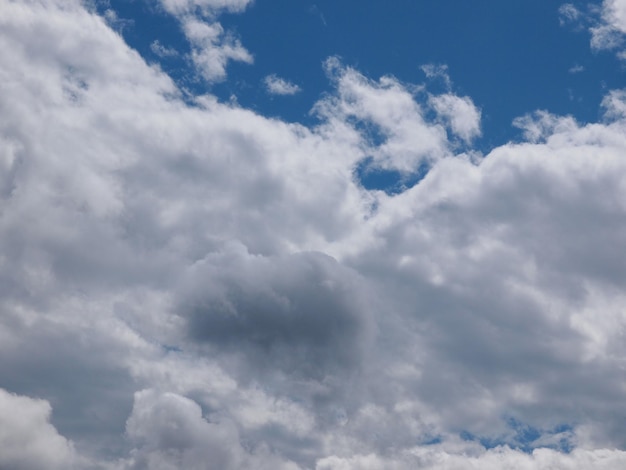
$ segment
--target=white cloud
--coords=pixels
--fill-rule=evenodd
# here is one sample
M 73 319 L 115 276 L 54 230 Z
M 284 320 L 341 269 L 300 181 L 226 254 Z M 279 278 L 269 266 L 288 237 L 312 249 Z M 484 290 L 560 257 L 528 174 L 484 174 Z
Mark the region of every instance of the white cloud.
M 613 120 L 626 118 L 626 90 L 613 90 L 605 96 L 602 102 L 602 106 L 605 111 L 605 118 L 611 119 Z
M 301 91 L 299 86 L 288 81 L 275 75 L 269 75 L 265 77 L 264 82 L 266 89 L 269 94 L 280 95 L 293 95 Z
M 622 0 L 604 0 L 602 6 L 600 23 L 590 28 L 592 35 L 591 44 L 594 49 L 611 49 L 622 48 L 624 41 L 624 34 L 626 34 L 626 1 Z
M 372 81 L 351 68 L 343 67 L 335 57 L 326 62 L 327 73 L 336 82 L 337 94 L 319 102 L 316 107 L 318 114 L 328 121 L 331 126 L 339 128 L 349 122 L 355 120 L 360 124 L 354 129 L 372 143 L 367 150 L 379 167 L 395 169 L 405 172 L 415 171 L 424 162 L 433 162 L 449 154 L 449 144 L 445 130 L 440 124 L 429 122 L 424 118 L 425 111 L 416 100 L 412 91 L 392 77 L 383 77 L 377 82 Z
M 577 129 L 577 124 L 572 117 L 562 117 L 551 114 L 546 111 L 537 111 L 531 115 L 527 115 L 516 118 L 512 124 L 523 131 L 525 139 L 531 142 L 538 142 L 548 138 L 557 132 L 571 131 Z
M 253 57 L 241 44 L 239 40 L 224 31 L 223 27 L 218 23 L 208 23 L 193 17 L 183 19 L 183 29 L 193 48 L 191 55 L 193 61 L 202 76 L 209 82 L 216 82 L 226 79 L 226 64 L 231 60 L 249 63 L 253 63 Z
M 585 70 L 584 66 L 577 64 L 576 64 L 569 69 L 568 72 L 572 74 L 577 74 L 582 72 Z
M 173 57 L 178 55 L 178 52 L 173 48 L 169 48 L 163 45 L 157 39 L 151 43 L 150 48 L 156 55 L 162 58 L 169 57 Z
M 481 113 L 475 106 L 471 99 L 467 97 L 461 97 L 451 94 L 438 95 L 431 98 L 431 104 L 439 116 L 443 118 L 448 124 L 452 132 L 467 143 L 481 134 L 480 125 Z
M 95 468 L 401 468 L 622 468 L 624 456 L 624 315 L 626 162 L 625 96 L 622 90 L 606 94 L 603 121 L 586 125 L 548 112 L 531 113 L 515 121 L 525 134 L 524 141 L 496 147 L 481 159 L 458 151 L 445 126 L 468 140 L 479 132 L 479 112 L 470 100 L 448 92 L 438 96 L 389 76 L 373 80 L 331 58 L 326 69 L 335 88 L 316 105 L 320 125 L 310 128 L 264 117 L 206 95 L 187 105 L 170 78 L 145 63 L 102 19 L 86 11 L 79 2 L 0 2 L 0 81 L 0 213 L 0 375 L 7 392 L 0 393 L 1 420 L 23 430 L 29 452 L 1 453 L 11 467 L 35 468 L 46 454 L 46 468 L 67 468 L 74 451 Z M 432 167 L 424 179 L 397 196 L 363 189 L 354 171 L 367 156 L 379 167 L 411 173 L 425 163 Z M 194 6 L 217 7 L 217 3 L 184 4 L 176 9 L 200 51 L 229 44 L 222 29 L 209 18 L 184 16 Z M 530 455 L 503 447 L 489 450 L 458 438 L 462 432 L 498 443 L 536 448 Z M 221 77 L 230 55 L 206 55 L 208 77 Z M 547 449 L 545 445 L 573 447 L 571 454 Z M 14 434 L 0 434 L 7 449 Z
M 608 20 L 611 25 L 622 33 L 626 33 L 626 2 L 623 0 L 605 0 L 603 4 L 603 8 L 605 16 Z
M 452 454 L 438 448 L 433 449 L 417 449 L 408 452 L 399 459 L 381 457 L 374 454 L 360 455 L 347 458 L 329 457 L 318 462 L 315 470 L 407 470 L 412 468 L 446 470 L 498 470 L 506 468 L 512 470 L 582 470 L 591 468 L 605 470 L 620 470 L 626 462 L 626 453 L 619 451 L 606 449 L 593 451 L 577 450 L 568 456 L 548 449 L 535 450 L 532 454 L 527 454 L 504 447 L 482 452 L 475 450 L 468 455 Z
M 223 10 L 231 12 L 242 12 L 253 0 L 160 0 L 164 8 L 169 12 L 177 16 L 185 16 L 191 14 L 195 14 L 198 10 L 202 15 L 211 16 Z
M 583 15 L 579 9 L 575 5 L 571 4 L 564 4 L 559 7 L 558 14 L 559 12 L 559 21 L 562 26 L 569 24 L 577 24 Z
M 441 79 L 445 85 L 448 89 L 451 87 L 452 83 L 448 73 L 448 66 L 444 64 L 428 64 L 421 66 L 421 69 L 428 79 Z
M 179 23 L 186 38 L 190 44 L 191 52 L 190 56 L 198 74 L 209 83 L 222 82 L 226 77 L 226 67 L 230 61 L 237 61 L 251 64 L 254 56 L 241 44 L 239 39 L 230 31 L 225 31 L 223 26 L 216 20 L 223 11 L 234 13 L 244 11 L 253 0 L 160 0 L 160 4 L 166 12 L 174 16 Z M 164 47 L 156 41 L 150 46 L 153 52 L 162 57 L 176 55 L 176 51 Z
M 120 18 L 115 11 L 109 8 L 110 9 L 105 10 L 103 15 L 109 25 L 114 29 L 120 32 L 124 32 L 124 30 L 133 26 L 134 24 L 133 20 L 124 19 Z
M 14 470 L 61 469 L 73 468 L 74 458 L 73 445 L 56 431 L 49 421 L 51 410 L 50 404 L 46 401 L 8 393 L 0 388 L 0 449 L 0 467 Z

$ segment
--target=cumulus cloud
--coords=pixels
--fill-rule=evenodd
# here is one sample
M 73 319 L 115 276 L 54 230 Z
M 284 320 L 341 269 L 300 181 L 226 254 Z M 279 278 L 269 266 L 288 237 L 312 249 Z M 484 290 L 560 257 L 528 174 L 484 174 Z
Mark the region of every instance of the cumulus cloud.
M 219 424 L 209 423 L 203 418 L 200 407 L 193 401 L 172 393 L 160 394 L 150 390 L 136 393 L 133 411 L 126 425 L 126 431 L 130 439 L 140 447 L 132 452 L 133 456 L 129 468 L 162 469 L 178 468 L 201 469 L 213 468 L 218 469 L 241 468 L 240 456 L 237 452 L 239 445 L 237 431 L 225 423 Z
M 516 119 L 524 137 L 477 156 L 467 147 L 480 132 L 480 112 L 471 100 L 447 90 L 441 96 L 389 76 L 371 78 L 331 57 L 325 67 L 333 88 L 313 109 L 320 121 L 312 128 L 267 118 L 207 95 L 185 101 L 173 81 L 130 49 L 104 19 L 86 10 L 79 1 L 0 2 L 0 79 L 0 371 L 6 391 L 0 392 L 0 423 L 1 465 L 13 468 L 69 468 L 79 455 L 84 468 L 319 468 L 621 468 L 624 464 L 624 306 L 626 209 L 626 98 L 622 90 L 607 93 L 600 122 L 585 124 L 543 110 Z M 247 57 L 242 46 L 219 26 L 211 12 L 242 10 L 248 2 L 165 2 L 164 8 L 180 20 L 210 81 L 224 76 L 227 60 Z M 411 175 L 425 165 L 430 169 L 423 179 L 395 195 L 364 188 L 355 170 L 368 158 L 377 167 Z
M 487 451 L 475 449 L 464 449 L 469 455 L 452 454 L 438 449 L 415 449 L 407 452 L 402 458 L 390 460 L 373 454 L 359 455 L 348 458 L 328 457 L 317 463 L 316 470 L 403 470 L 413 468 L 451 470 L 465 470 L 469 469 L 492 470 L 506 469 L 517 470 L 535 469 L 540 470 L 580 470 L 590 468 L 608 470 L 616 470 L 623 467 L 626 457 L 625 452 L 608 450 L 596 451 L 576 450 L 573 454 L 566 455 L 547 449 L 538 449 L 531 454 L 527 454 L 505 447 Z
M 46 401 L 8 393 L 6 390 L 0 389 L 0 447 L 2 451 L 0 455 L 0 467 L 21 470 L 54 469 L 62 469 L 73 468 L 74 460 L 74 450 L 71 442 L 61 436 L 49 421 L 51 410 L 50 404 Z
M 269 94 L 278 95 L 293 95 L 301 91 L 299 86 L 288 81 L 275 75 L 269 75 L 265 77 L 264 82 L 266 89 Z
M 132 413 L 126 425 L 126 432 L 130 440 L 137 446 L 131 452 L 131 458 L 124 462 L 124 469 L 133 470 L 137 469 L 166 470 L 183 468 L 193 470 L 257 468 L 261 469 L 298 470 L 297 465 L 271 454 L 267 448 L 246 448 L 241 445 L 238 431 L 233 423 L 225 420 L 218 422 L 211 422 L 204 418 L 200 406 L 192 400 L 173 393 L 160 393 L 154 390 L 143 390 L 135 394 L 135 401 Z
M 383 168 L 394 169 L 404 172 L 416 171 L 422 163 L 436 161 L 449 154 L 449 144 L 444 126 L 425 120 L 425 109 L 415 100 L 413 91 L 392 77 L 388 76 L 383 77 L 377 82 L 371 80 L 351 68 L 343 67 L 337 58 L 330 58 L 326 63 L 327 73 L 335 83 L 337 91 L 335 95 L 321 101 L 316 105 L 317 113 L 335 127 L 340 128 L 353 121 L 358 124 L 352 128 L 367 139 L 370 144 L 368 151 L 378 165 Z

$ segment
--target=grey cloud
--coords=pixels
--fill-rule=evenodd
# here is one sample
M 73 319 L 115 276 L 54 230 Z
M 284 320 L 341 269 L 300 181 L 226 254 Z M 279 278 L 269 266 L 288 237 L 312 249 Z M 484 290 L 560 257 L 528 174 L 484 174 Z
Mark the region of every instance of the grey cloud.
M 267 355 L 267 366 L 284 368 L 298 374 L 320 378 L 337 367 L 358 367 L 362 353 L 372 332 L 371 320 L 367 305 L 367 293 L 365 284 L 358 275 L 343 267 L 330 257 L 317 253 L 304 253 L 273 258 L 268 258 L 241 253 L 212 255 L 194 266 L 189 274 L 191 287 L 185 286 L 182 296 L 182 315 L 189 318 L 189 334 L 191 338 L 236 352 L 246 351 L 252 362 Z
M 132 392 L 136 386 L 124 363 L 124 358 L 130 349 L 123 339 L 115 337 L 116 323 L 108 319 L 94 320 L 88 317 L 107 313 L 105 308 L 70 301 L 62 303 L 59 310 L 48 308 L 42 311 L 41 318 L 25 304 L 3 302 L 1 309 L 3 322 L 0 334 L 3 339 L 0 349 L 0 374 L 3 378 L 3 386 L 16 393 L 35 396 L 47 400 L 53 408 L 52 424 L 65 436 L 74 442 L 78 451 L 91 455 L 107 456 L 123 453 L 127 450 L 121 434 L 132 405 Z
M 187 469 L 209 470 L 214 469 L 224 470 L 246 468 L 296 470 L 300 468 L 292 462 L 282 460 L 264 448 L 247 448 L 242 445 L 239 434 L 234 424 L 228 421 L 214 422 L 207 421 L 203 416 L 200 406 L 192 400 L 173 393 L 160 393 L 154 390 L 144 390 L 136 393 L 133 411 L 127 422 L 126 430 L 129 439 L 138 446 L 131 452 L 131 457 L 124 463 L 124 468 L 130 470 L 148 469 L 152 470 Z
M 227 424 L 212 424 L 203 419 L 200 407 L 192 401 L 181 396 L 173 394 L 162 394 L 149 390 L 136 393 L 133 410 L 126 427 L 129 438 L 140 446 L 132 454 L 132 459 L 129 468 L 136 469 L 170 469 L 178 468 L 201 469 L 223 469 L 238 468 L 240 464 L 236 450 L 239 446 L 237 431 Z
M 622 257 L 611 248 L 619 245 L 623 236 L 622 205 L 613 195 L 620 194 L 624 163 L 617 153 L 585 142 L 595 141 L 595 126 L 566 128 L 552 134 L 547 145 L 505 146 L 491 153 L 478 166 L 466 161 L 440 163 L 417 187 L 389 202 L 390 207 L 404 197 L 413 214 L 400 223 L 382 226 L 383 239 L 394 241 L 392 249 L 386 248 L 350 259 L 358 271 L 388 287 L 401 323 L 412 317 L 423 353 L 429 360 L 421 365 L 421 377 L 408 385 L 423 399 L 441 407 L 451 403 L 459 404 L 443 414 L 455 428 L 498 429 L 496 422 L 481 423 L 491 406 L 504 412 L 518 412 L 541 426 L 553 426 L 569 419 L 577 423 L 587 413 L 601 414 L 607 424 L 619 403 L 620 378 L 617 369 L 598 382 L 599 368 L 617 368 L 619 364 L 603 354 L 618 357 L 611 329 L 600 333 L 583 319 L 590 315 L 613 317 L 596 299 L 612 299 L 624 280 Z M 603 414 L 595 404 L 612 403 Z M 619 140 L 620 126 L 615 127 L 611 138 Z M 450 182 L 441 186 L 444 173 Z

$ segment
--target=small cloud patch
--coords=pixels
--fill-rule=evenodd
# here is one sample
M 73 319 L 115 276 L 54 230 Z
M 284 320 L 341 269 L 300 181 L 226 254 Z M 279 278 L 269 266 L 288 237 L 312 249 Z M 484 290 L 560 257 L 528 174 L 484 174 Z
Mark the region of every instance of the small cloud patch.
M 156 55 L 161 58 L 166 58 L 178 56 L 178 52 L 173 48 L 167 47 L 162 44 L 157 40 L 156 40 L 151 43 L 150 48 L 152 52 Z
M 273 74 L 265 77 L 264 83 L 267 93 L 274 95 L 294 95 L 301 91 L 301 88 L 297 85 L 277 76 L 278 75 Z
M 572 74 L 577 74 L 582 72 L 585 70 L 584 66 L 577 64 L 573 66 L 567 71 Z

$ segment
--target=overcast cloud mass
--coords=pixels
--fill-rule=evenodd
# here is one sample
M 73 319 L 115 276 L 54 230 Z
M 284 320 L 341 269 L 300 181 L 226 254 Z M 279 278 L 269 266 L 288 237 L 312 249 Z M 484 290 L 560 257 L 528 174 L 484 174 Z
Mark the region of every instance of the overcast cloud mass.
M 0 468 L 20 470 L 79 469 L 260 469 L 297 470 L 626 469 L 626 249 L 626 90 L 607 90 L 596 122 L 583 124 L 570 117 L 532 109 L 514 121 L 524 138 L 481 152 L 472 145 L 482 133 L 481 104 L 455 90 L 444 66 L 437 69 L 447 86 L 437 92 L 422 84 L 407 84 L 391 75 L 370 77 L 332 55 L 322 65 L 333 91 L 320 97 L 312 109 L 317 125 L 291 123 L 179 87 L 159 66 L 146 62 L 90 3 L 77 0 L 0 0 Z M 206 83 L 225 81 L 232 61 L 254 66 L 254 44 L 245 44 L 220 24 L 220 14 L 244 13 L 248 0 L 162 0 L 158 7 L 175 20 L 189 43 L 188 60 Z M 606 0 L 594 18 L 587 18 L 590 47 L 625 54 L 626 0 Z M 397 172 L 401 182 L 394 192 L 365 188 L 358 172 Z M 287 100 L 301 88 L 275 74 L 259 85 Z M 588 14 L 568 4 L 560 9 L 562 23 Z M 164 57 L 179 55 L 168 43 L 153 42 L 153 49 Z

